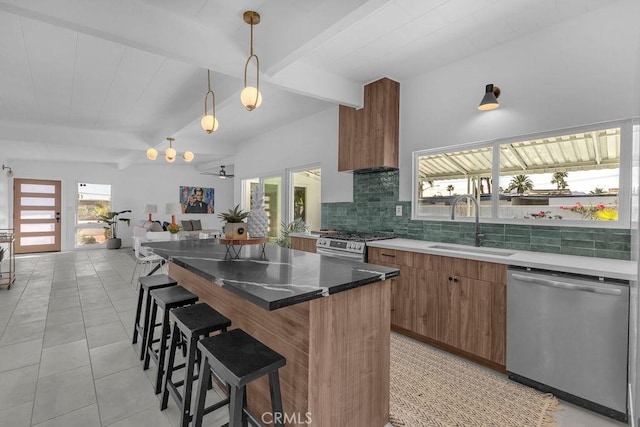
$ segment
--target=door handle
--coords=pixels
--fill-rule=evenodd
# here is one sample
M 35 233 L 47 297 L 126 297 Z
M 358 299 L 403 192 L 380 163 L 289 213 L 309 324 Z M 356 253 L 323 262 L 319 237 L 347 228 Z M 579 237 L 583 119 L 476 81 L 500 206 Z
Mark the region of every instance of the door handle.
M 60 223 L 60 212 L 56 212 L 56 218 L 55 218 L 57 223 Z
M 569 290 L 582 291 L 610 295 L 618 296 L 622 295 L 622 291 L 619 289 L 615 289 L 603 288 L 585 285 L 576 284 L 552 280 L 543 279 L 519 274 L 513 274 L 512 277 L 517 280 L 540 285 Z

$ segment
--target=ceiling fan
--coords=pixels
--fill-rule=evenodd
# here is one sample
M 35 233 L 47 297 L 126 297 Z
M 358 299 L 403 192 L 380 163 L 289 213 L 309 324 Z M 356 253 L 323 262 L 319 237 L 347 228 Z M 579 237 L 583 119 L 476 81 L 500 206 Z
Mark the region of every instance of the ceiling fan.
M 233 174 L 227 174 L 224 165 L 222 165 L 221 164 L 219 173 L 206 172 L 202 172 L 201 174 L 217 176 L 222 179 L 235 177 L 234 176 Z

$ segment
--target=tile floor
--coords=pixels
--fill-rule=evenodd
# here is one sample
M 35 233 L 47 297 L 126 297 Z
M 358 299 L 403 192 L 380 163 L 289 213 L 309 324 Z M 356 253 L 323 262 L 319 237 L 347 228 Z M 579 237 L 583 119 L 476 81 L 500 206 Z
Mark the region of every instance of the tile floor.
M 118 250 L 101 249 L 37 255 L 17 256 L 17 280 L 10 290 L 0 286 L 0 427 L 38 426 L 83 427 L 103 426 L 168 427 L 178 424 L 179 413 L 171 398 L 168 410 L 159 411 L 159 399 L 153 392 L 151 378 L 154 370 L 143 371 L 138 358 L 139 346 L 131 344 L 136 298 L 133 285 L 129 283 L 134 266 L 134 258 L 130 248 Z M 619 427 L 625 425 L 563 402 L 562 410 L 554 414 L 561 427 Z M 222 425 L 226 420 L 225 408 L 207 416 L 205 425 Z M 208 399 L 217 399 L 215 391 L 211 391 Z

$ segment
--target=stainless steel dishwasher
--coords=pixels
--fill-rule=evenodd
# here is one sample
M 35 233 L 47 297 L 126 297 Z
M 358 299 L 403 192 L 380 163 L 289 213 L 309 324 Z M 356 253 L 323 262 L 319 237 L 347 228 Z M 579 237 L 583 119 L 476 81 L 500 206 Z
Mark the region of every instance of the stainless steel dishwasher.
M 627 421 L 627 385 L 629 290 L 628 282 L 587 276 L 513 267 L 509 267 L 507 283 L 507 342 L 506 365 L 509 378 L 540 390 L 553 393 L 557 397 L 619 420 Z

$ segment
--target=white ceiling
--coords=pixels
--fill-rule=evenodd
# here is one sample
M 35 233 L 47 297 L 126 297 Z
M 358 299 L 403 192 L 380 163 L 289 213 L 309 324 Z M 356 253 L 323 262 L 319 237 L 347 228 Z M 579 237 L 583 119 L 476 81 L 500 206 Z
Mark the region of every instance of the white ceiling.
M 610 0 L 199 0 L 0 0 L 0 141 L 7 159 L 34 159 L 54 161 L 99 161 L 125 168 L 137 163 L 149 162 L 143 152 L 149 147 L 166 148 L 165 138 L 173 135 L 178 153 L 188 149 L 195 153 L 194 166 L 201 171 L 214 169 L 222 163 L 231 163 L 237 143 L 337 104 L 360 105 L 363 85 L 385 76 L 402 81 L 610 3 Z M 249 26 L 241 20 L 244 10 L 258 10 L 263 21 L 254 28 L 254 50 L 260 59 L 263 106 L 249 113 L 239 103 L 244 64 L 249 52 Z M 212 87 L 216 95 L 216 111 L 220 124 L 219 130 L 208 136 L 199 125 L 203 113 L 207 69 L 212 69 Z

